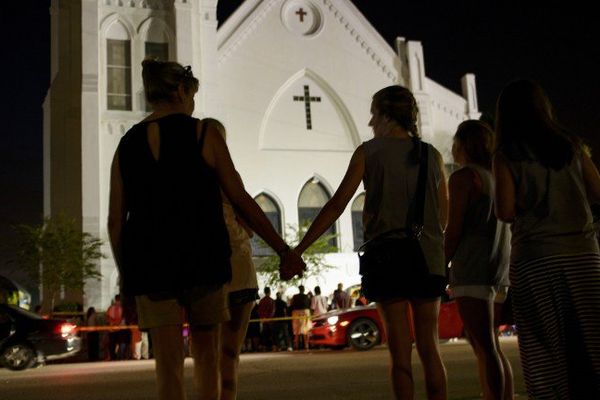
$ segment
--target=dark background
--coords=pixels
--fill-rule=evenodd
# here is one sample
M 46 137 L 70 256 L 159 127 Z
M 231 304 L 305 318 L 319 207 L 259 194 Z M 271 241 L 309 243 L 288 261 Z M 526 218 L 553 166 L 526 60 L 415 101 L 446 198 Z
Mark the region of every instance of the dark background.
M 542 6 L 475 1 L 453 2 L 423 2 L 392 0 L 352 0 L 357 7 L 390 44 L 399 36 L 423 42 L 426 76 L 460 94 L 460 79 L 466 72 L 476 74 L 480 111 L 493 114 L 496 97 L 504 85 L 515 78 L 533 78 L 543 85 L 554 105 L 559 120 L 568 128 L 584 137 L 595 153 L 600 151 L 599 125 L 600 119 L 600 103 L 597 98 L 600 87 L 600 30 L 598 20 L 600 14 L 589 5 L 581 5 L 576 2 L 544 2 Z M 3 40 L 0 68 L 0 237 L 0 273 L 21 281 L 26 281 L 12 263 L 15 240 L 13 225 L 23 223 L 39 223 L 42 215 L 42 103 L 50 82 L 50 39 L 49 0 L 1 1 L 0 8 L 0 36 Z M 238 0 L 219 0 L 218 19 L 223 22 L 242 2 Z

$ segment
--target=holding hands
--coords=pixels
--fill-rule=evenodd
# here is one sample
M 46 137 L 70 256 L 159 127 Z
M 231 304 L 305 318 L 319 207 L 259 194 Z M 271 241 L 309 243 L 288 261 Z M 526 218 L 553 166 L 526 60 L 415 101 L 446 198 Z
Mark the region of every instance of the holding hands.
M 291 250 L 288 248 L 285 252 L 279 253 L 280 259 L 279 271 L 281 280 L 287 281 L 295 277 L 297 275 L 300 279 L 303 275 L 303 273 L 306 269 L 306 265 L 299 254 L 295 250 Z

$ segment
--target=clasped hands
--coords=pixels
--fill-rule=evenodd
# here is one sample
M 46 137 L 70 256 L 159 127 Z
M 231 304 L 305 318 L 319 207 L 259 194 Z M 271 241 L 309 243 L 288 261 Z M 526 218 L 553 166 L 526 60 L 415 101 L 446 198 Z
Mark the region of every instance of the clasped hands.
M 280 263 L 279 268 L 280 280 L 287 281 L 295 277 L 296 275 L 300 278 L 302 277 L 304 272 L 306 269 L 306 264 L 298 253 L 295 250 L 289 249 L 284 253 L 280 255 Z

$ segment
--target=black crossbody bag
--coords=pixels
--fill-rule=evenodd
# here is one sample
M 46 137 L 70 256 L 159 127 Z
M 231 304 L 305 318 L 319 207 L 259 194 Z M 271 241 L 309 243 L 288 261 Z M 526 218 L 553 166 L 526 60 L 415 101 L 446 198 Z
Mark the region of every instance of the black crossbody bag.
M 428 169 L 428 146 L 421 142 L 421 156 L 420 160 L 413 220 L 408 223 L 408 228 L 390 231 L 383 234 L 364 243 L 358 250 L 360 273 L 364 278 L 375 278 L 380 277 L 389 279 L 400 275 L 407 284 L 416 279 L 423 278 L 430 274 L 419 241 L 424 229 L 424 209 L 426 185 Z M 401 238 L 389 236 L 399 232 L 403 232 L 406 236 Z

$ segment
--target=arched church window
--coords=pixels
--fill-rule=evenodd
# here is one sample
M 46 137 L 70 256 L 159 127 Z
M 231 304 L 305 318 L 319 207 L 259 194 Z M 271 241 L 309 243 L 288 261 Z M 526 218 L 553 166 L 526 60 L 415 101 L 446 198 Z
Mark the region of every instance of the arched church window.
M 128 33 L 121 23 L 115 22 L 108 31 L 106 44 L 107 52 L 107 108 L 111 110 L 132 110 L 131 58 L 131 43 Z
M 156 42 L 145 42 L 145 58 L 152 58 L 157 59 L 163 61 L 169 61 L 169 54 L 168 50 L 169 48 L 168 43 Z
M 313 178 L 305 184 L 301 191 L 298 202 L 298 220 L 301 227 L 309 225 L 316 217 L 323 207 L 331 197 L 330 195 L 324 186 L 317 178 Z M 324 235 L 338 235 L 335 222 L 325 233 Z M 331 246 L 337 247 L 337 237 L 333 237 L 328 241 Z
M 147 29 L 144 36 L 145 46 L 145 58 L 151 57 L 163 61 L 169 61 L 169 38 L 166 31 L 168 29 L 164 21 L 158 18 L 152 18 L 147 21 Z
M 146 29 L 144 37 L 144 57 L 156 59 L 162 61 L 169 61 L 169 38 L 166 32 L 167 27 L 162 19 L 152 18 L 147 21 Z M 144 96 L 142 104 L 146 111 L 150 111 L 151 109 L 150 105 L 146 103 Z
M 151 42 L 147 41 L 145 44 L 145 58 L 153 58 L 162 61 L 169 61 L 169 47 L 168 43 L 158 42 Z M 146 101 L 145 96 L 142 89 L 141 96 L 141 103 L 146 111 L 151 111 L 152 107 Z
M 351 209 L 353 236 L 354 251 L 357 251 L 363 243 L 364 239 L 363 213 L 365 198 L 365 193 L 361 193 L 353 202 L 351 208 Z
M 282 231 L 282 221 L 280 209 L 275 201 L 269 196 L 266 194 L 262 193 L 255 197 L 255 200 L 273 226 L 277 233 L 281 235 Z M 268 256 L 274 254 L 273 250 L 269 247 L 256 235 L 254 235 L 251 242 L 254 256 Z

